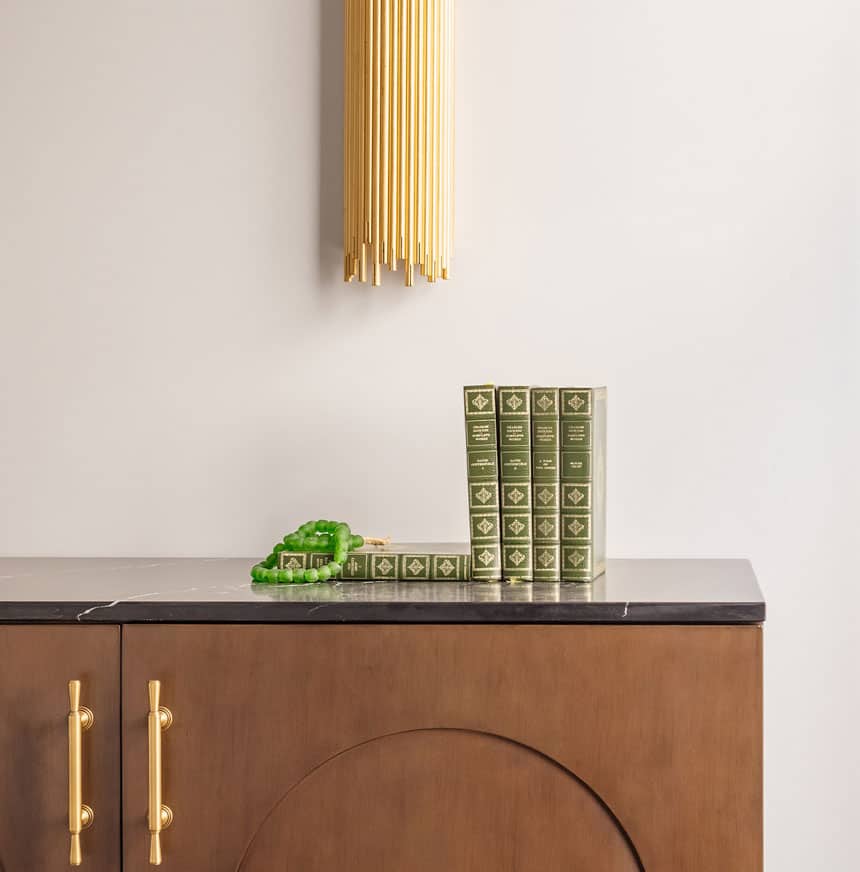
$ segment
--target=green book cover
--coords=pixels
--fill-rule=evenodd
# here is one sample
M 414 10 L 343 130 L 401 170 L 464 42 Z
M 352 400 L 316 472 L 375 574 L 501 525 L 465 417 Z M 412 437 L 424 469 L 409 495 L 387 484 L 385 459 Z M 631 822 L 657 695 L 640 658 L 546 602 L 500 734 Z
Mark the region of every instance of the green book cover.
M 367 546 L 352 552 L 348 556 L 338 580 L 349 581 L 469 581 L 471 565 L 468 546 L 462 543 L 404 543 L 387 545 L 383 548 Z M 321 567 L 332 560 L 333 554 L 313 552 L 295 552 L 281 551 L 279 557 L 279 568 L 297 570 Z
M 530 580 L 532 576 L 532 501 L 530 391 L 527 386 L 505 386 L 497 388 L 499 463 L 501 506 L 502 573 L 504 579 L 519 579 Z
M 467 466 L 467 477 L 472 576 L 476 580 L 499 580 L 502 576 L 501 552 L 499 474 L 498 463 L 496 391 L 493 385 L 464 386 L 464 400 Z
M 560 581 L 560 507 L 559 434 L 560 430 L 559 407 L 559 388 L 531 388 L 531 421 L 533 500 L 533 580 L 538 581 Z
M 605 571 L 606 535 L 605 479 L 607 391 L 605 387 L 592 388 L 564 388 L 560 389 L 561 422 L 561 577 L 563 581 L 590 582 Z

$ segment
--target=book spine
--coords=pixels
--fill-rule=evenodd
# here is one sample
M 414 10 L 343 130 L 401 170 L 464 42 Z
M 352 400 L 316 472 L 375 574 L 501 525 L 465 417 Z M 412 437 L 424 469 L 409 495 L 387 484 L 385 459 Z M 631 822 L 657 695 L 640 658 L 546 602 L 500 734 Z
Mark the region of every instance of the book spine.
M 467 581 L 470 577 L 470 559 L 468 555 L 462 554 L 445 554 L 403 553 L 400 557 L 400 581 Z
M 384 580 L 467 581 L 470 577 L 470 560 L 468 555 L 460 554 L 398 553 L 386 552 L 359 552 L 348 555 L 338 580 Z M 317 552 L 283 552 L 279 556 L 279 569 L 304 570 L 310 568 L 319 568 L 332 560 L 334 555 Z
M 530 394 L 529 388 L 524 386 L 498 387 L 497 396 L 499 460 L 501 507 L 502 579 L 532 580 L 532 500 Z
M 533 491 L 533 580 L 538 581 L 560 581 L 560 507 L 559 434 L 560 427 L 559 410 L 559 390 L 555 388 L 531 388 L 532 463 Z
M 493 581 L 501 579 L 501 549 L 499 483 L 498 466 L 496 392 L 492 385 L 464 387 L 468 497 L 472 577 L 477 580 Z
M 561 576 L 563 581 L 590 582 L 605 570 L 605 485 L 606 401 L 607 393 L 605 388 L 565 388 L 560 391 L 561 415 Z
M 363 552 L 349 554 L 338 580 L 398 580 L 400 567 L 400 554 Z M 279 568 L 297 571 L 320 567 L 333 560 L 333 554 L 317 552 L 294 552 L 282 551 L 279 556 Z

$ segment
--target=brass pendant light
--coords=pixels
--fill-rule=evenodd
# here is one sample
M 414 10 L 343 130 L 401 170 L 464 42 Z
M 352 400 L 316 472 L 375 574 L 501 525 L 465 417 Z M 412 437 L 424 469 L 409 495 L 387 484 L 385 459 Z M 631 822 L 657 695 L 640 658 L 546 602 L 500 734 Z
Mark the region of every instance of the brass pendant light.
M 452 250 L 453 206 L 453 0 L 344 0 L 345 66 L 344 117 L 344 277 L 381 284 L 382 264 L 394 271 L 403 260 L 406 286 L 414 284 L 414 267 L 430 281 L 448 277 Z

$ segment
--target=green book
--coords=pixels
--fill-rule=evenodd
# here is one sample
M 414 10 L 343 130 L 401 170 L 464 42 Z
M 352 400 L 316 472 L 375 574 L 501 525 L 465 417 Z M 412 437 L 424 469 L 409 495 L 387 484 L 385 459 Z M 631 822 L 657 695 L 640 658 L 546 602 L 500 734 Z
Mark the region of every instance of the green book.
M 605 497 L 607 388 L 562 388 L 560 392 L 561 416 L 561 580 L 588 582 L 605 572 L 606 541 L 606 514 Z
M 388 545 L 383 548 L 367 546 L 349 553 L 341 575 L 337 580 L 352 581 L 466 581 L 470 580 L 470 559 L 468 546 L 464 543 L 405 543 Z M 279 555 L 279 568 L 297 570 L 322 567 L 333 559 L 333 554 L 313 552 L 294 552 L 282 551 Z
M 559 388 L 531 388 L 532 469 L 533 487 L 533 577 L 534 581 L 560 581 L 560 508 L 559 435 L 560 426 L 559 411 Z
M 502 575 L 504 579 L 532 579 L 532 502 L 530 392 L 528 386 L 506 386 L 497 388 L 499 463 L 501 507 Z
M 500 522 L 499 478 L 498 469 L 496 391 L 492 385 L 464 386 L 468 497 L 472 575 L 473 579 L 487 581 L 500 580 L 502 576 Z

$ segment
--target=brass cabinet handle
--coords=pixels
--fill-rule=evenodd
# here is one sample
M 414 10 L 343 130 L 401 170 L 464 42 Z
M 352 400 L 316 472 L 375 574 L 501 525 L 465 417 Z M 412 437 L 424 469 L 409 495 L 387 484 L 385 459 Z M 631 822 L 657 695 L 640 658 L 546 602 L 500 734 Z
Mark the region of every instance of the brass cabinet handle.
M 94 818 L 93 809 L 82 803 L 82 733 L 93 727 L 94 715 L 90 709 L 80 704 L 81 684 L 80 680 L 71 680 L 68 685 L 70 708 L 68 718 L 69 788 L 68 797 L 69 801 L 68 808 L 69 830 L 71 840 L 69 861 L 71 866 L 79 866 L 82 862 L 82 854 L 80 837 L 81 831 L 92 825 Z
M 149 713 L 147 718 L 149 754 L 148 781 L 148 827 L 150 835 L 150 843 L 149 864 L 154 865 L 161 865 L 162 861 L 161 840 L 160 835 L 163 830 L 169 827 L 173 819 L 173 813 L 170 808 L 162 803 L 162 750 L 161 733 L 169 728 L 174 720 L 169 709 L 160 705 L 161 681 L 151 679 L 148 683 Z

